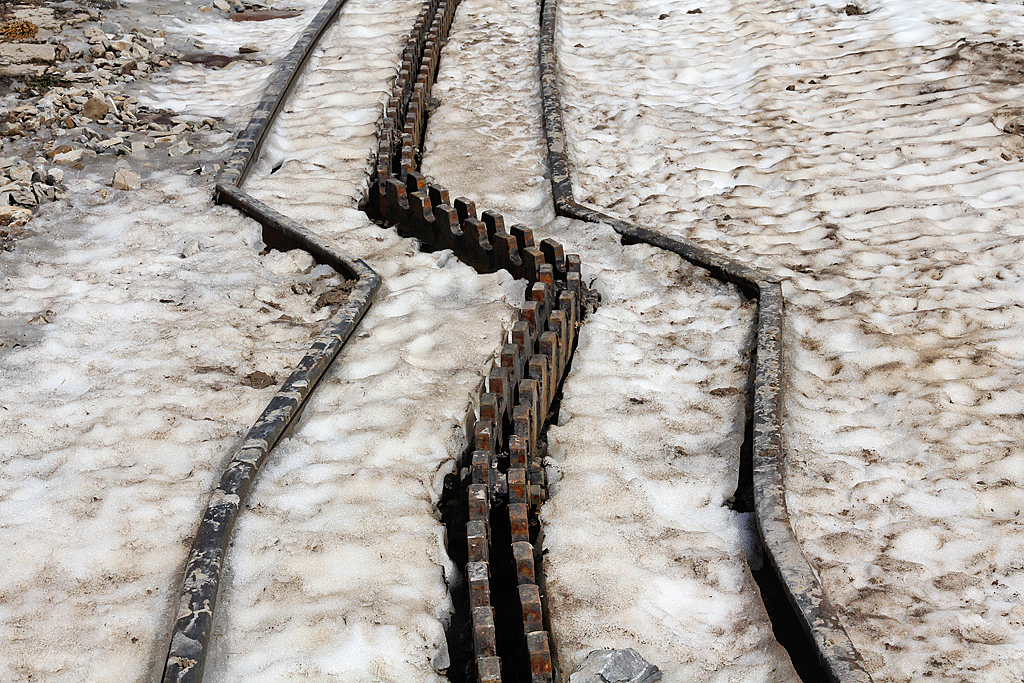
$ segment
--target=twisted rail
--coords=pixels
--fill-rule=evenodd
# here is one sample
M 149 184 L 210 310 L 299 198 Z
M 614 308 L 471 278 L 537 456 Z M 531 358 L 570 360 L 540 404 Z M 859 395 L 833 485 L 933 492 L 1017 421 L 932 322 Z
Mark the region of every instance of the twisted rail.
M 754 373 L 753 448 L 753 484 L 756 521 L 764 548 L 803 626 L 816 646 L 818 658 L 833 683 L 868 683 L 872 680 L 817 577 L 801 550 L 791 525 L 785 498 L 783 467 L 785 454 L 782 436 L 782 387 L 783 355 L 782 330 L 785 304 L 780 281 L 772 275 L 713 252 L 690 240 L 670 237 L 620 220 L 578 203 L 574 199 L 562 117 L 555 38 L 558 0 L 544 0 L 541 17 L 540 59 L 543 118 L 548 149 L 548 162 L 556 214 L 570 218 L 608 225 L 627 243 L 644 243 L 673 252 L 719 279 L 733 283 L 747 295 L 758 300 L 757 344 Z
M 497 657 L 502 622 L 491 600 L 491 577 L 506 570 L 494 566 L 491 556 L 512 564 L 519 613 L 511 640 L 520 639 L 533 682 L 543 683 L 559 677 L 543 610 L 536 510 L 546 495 L 542 457 L 545 425 L 574 348 L 577 330 L 586 311 L 579 259 L 550 239 L 536 243 L 531 228 L 505 225 L 500 213 L 485 212 L 478 217 L 474 203 L 466 198 L 451 200 L 445 188 L 429 185 L 416 169 L 428 113 L 429 93 L 458 0 L 426 0 L 409 38 L 380 137 L 368 210 L 434 249 L 448 249 L 482 273 L 503 269 L 529 282 L 528 296 L 481 394 L 466 465 L 469 474 L 464 491 L 466 566 L 474 647 L 473 672 L 480 683 L 494 683 L 526 672 Z M 234 150 L 216 187 L 216 202 L 233 206 L 262 225 L 267 246 L 299 247 L 358 281 L 349 302 L 333 314 L 325 329 L 252 427 L 223 475 L 200 524 L 188 562 L 164 672 L 164 683 L 201 681 L 225 553 L 233 526 L 254 477 L 370 306 L 381 278 L 365 262 L 321 244 L 306 228 L 245 193 L 241 187 L 275 118 L 317 43 L 346 0 L 331 0 L 322 8 L 281 65 Z M 799 546 L 789 521 L 784 495 L 781 402 L 783 296 L 778 278 L 692 243 L 621 221 L 574 201 L 562 122 L 554 38 L 558 0 L 543 3 L 540 52 L 543 115 L 556 214 L 610 226 L 627 243 L 643 242 L 673 252 L 737 287 L 759 303 L 752 420 L 755 511 L 765 550 L 832 681 L 865 683 L 872 680 Z
M 379 275 L 365 262 L 321 243 L 306 228 L 247 194 L 240 188 L 260 150 L 268 130 L 316 44 L 347 0 L 332 0 L 323 7 L 283 61 L 236 145 L 216 186 L 215 201 L 233 206 L 263 226 L 264 241 L 271 247 L 301 248 L 310 252 L 320 262 L 357 281 L 346 304 L 333 313 L 325 327 L 249 431 L 222 476 L 199 525 L 188 560 L 162 679 L 164 683 L 198 683 L 202 680 L 224 560 L 233 527 L 248 492 L 263 463 L 301 411 L 310 395 L 368 310 L 381 283 Z

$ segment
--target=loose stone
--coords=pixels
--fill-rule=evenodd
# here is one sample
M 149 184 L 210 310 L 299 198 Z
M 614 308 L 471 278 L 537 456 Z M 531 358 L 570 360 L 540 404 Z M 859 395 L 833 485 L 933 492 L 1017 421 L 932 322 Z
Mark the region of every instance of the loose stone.
M 22 225 L 28 221 L 32 216 L 32 210 L 23 207 L 10 205 L 2 205 L 0 208 L 0 225 L 7 226 L 15 226 Z
M 596 650 L 590 653 L 569 679 L 570 683 L 654 683 L 662 678 L 662 672 L 655 666 L 649 663 L 636 651 L 630 648 L 615 650 Z
M 141 188 L 141 177 L 136 173 L 127 169 L 120 168 L 115 171 L 112 183 L 113 188 L 119 190 L 137 190 Z
M 82 111 L 82 115 L 88 118 L 95 120 L 101 119 L 109 113 L 110 109 L 108 104 L 101 99 L 94 97 L 88 100 L 83 106 Z
M 34 192 L 30 189 L 19 189 L 11 192 L 10 195 L 10 202 L 17 205 L 25 207 L 33 207 L 39 204 Z
M 70 165 L 78 162 L 83 158 L 84 150 L 80 148 L 78 149 L 74 149 L 67 152 L 55 154 L 53 158 L 54 162 L 59 164 Z

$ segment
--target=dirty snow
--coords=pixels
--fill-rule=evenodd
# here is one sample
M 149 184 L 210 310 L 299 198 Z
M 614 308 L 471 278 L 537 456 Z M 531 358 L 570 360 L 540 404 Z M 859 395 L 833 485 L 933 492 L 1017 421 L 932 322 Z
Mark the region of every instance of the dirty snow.
M 289 215 L 301 222 L 327 220 L 340 207 L 355 207 L 366 195 L 371 154 L 376 152 L 376 136 L 396 75 L 400 53 L 422 4 L 414 0 L 393 1 L 384 12 L 379 4 L 351 0 L 344 5 L 338 20 L 315 51 L 269 136 L 246 189 L 272 206 L 284 201 L 295 207 Z
M 558 45 L 577 198 L 613 213 L 732 253 L 785 277 L 787 299 L 787 480 L 797 533 L 877 681 L 1019 681 L 1024 675 L 1024 554 L 1019 367 L 1024 355 L 1020 276 L 1024 155 L 1020 124 L 1023 6 L 953 0 L 623 3 L 563 0 Z M 13 252 L 0 255 L 0 500 L 2 680 L 157 680 L 191 535 L 216 479 L 237 443 L 329 313 L 315 302 L 338 278 L 300 252 L 260 255 L 260 230 L 232 210 L 211 206 L 211 178 L 186 174 L 198 161 L 226 157 L 231 139 L 221 130 L 192 155 L 142 167 L 142 190 L 112 191 L 108 170 L 69 173 L 70 199 L 43 208 Z M 382 19 L 380 4 L 351 1 L 270 140 L 249 187 L 270 204 L 370 262 L 386 279 L 379 301 L 257 484 L 231 550 L 209 680 L 319 678 L 439 680 L 451 574 L 433 509 L 442 479 L 465 440 L 459 426 L 522 292 L 507 275 L 477 276 L 443 253 L 426 255 L 358 213 L 376 125 L 415 2 L 395 2 L 394 24 Z M 760 610 L 741 560 L 744 520 L 721 505 L 732 490 L 751 313 L 732 290 L 644 246 L 621 248 L 604 228 L 550 219 L 534 75 L 536 3 L 466 1 L 447 52 L 424 168 L 435 179 L 580 253 L 605 302 L 584 329 L 551 447 L 555 495 L 545 510 L 554 631 L 567 665 L 595 647 L 630 645 L 682 680 L 784 680 L 792 676 Z M 239 23 L 184 3 L 161 2 L 159 20 L 171 43 L 199 39 L 214 53 L 256 42 L 266 63 L 235 63 L 220 71 L 180 63 L 144 87 L 139 103 L 241 128 L 280 59 L 321 4 L 313 1 L 298 19 Z M 604 529 L 598 546 L 563 531 L 573 525 Z M 586 499 L 613 495 L 614 503 L 596 511 Z M 157 5 L 127 1 L 124 17 Z M 608 587 L 598 601 L 581 580 Z M 453 153 L 464 140 L 481 151 Z
M 435 512 L 445 476 L 467 444 L 462 427 L 476 391 L 511 323 L 513 306 L 522 302 L 523 286 L 504 273 L 481 277 L 445 252 L 432 255 L 418 253 L 413 243 L 370 223 L 355 207 L 365 192 L 376 130 L 405 37 L 419 7 L 413 1 L 399 4 L 405 20 L 383 21 L 374 3 L 350 1 L 288 107 L 247 187 L 273 206 L 283 206 L 318 235 L 367 260 L 384 278 L 383 290 L 337 367 L 331 382 L 320 387 L 306 410 L 306 419 L 289 442 L 281 446 L 253 492 L 254 506 L 240 518 L 235 545 L 229 557 L 209 681 L 342 677 L 357 681 L 396 680 L 440 681 L 448 660 L 444 629 L 451 607 L 446 583 L 457 579 L 444 547 L 444 530 Z
M 72 199 L 46 207 L 14 251 L 0 259 L 4 285 L 0 293 L 0 335 L 11 343 L 0 351 L 0 449 L 5 455 L 0 473 L 0 542 L 7 550 L 0 562 L 5 579 L 0 590 L 0 624 L 6 644 L 0 663 L 0 680 L 133 681 L 148 679 L 163 661 L 173 602 L 197 519 L 233 447 L 275 391 L 258 380 L 265 375 L 281 381 L 301 356 L 327 311 L 313 305 L 333 274 L 296 255 L 259 255 L 259 229 L 232 211 L 211 206 L 209 184 L 178 167 L 148 175 L 145 188 L 131 195 L 105 188 L 86 175 L 68 183 Z M 311 294 L 295 295 L 292 284 L 309 287 Z
M 1022 331 L 1020 206 L 1024 200 L 1024 147 L 1014 122 L 1022 90 L 1019 75 L 1024 8 L 1018 5 L 957 2 L 731 2 L 706 5 L 693 1 L 654 4 L 562 1 L 558 40 L 578 199 L 667 232 L 690 236 L 782 275 L 788 302 L 786 404 L 788 500 L 798 535 L 876 681 L 1017 681 L 1024 675 L 1024 629 L 1020 476 Z
M 72 199 L 45 208 L 13 252 L 2 256 L 0 432 L 0 537 L 5 548 L 0 623 L 6 645 L 0 667 L 2 680 L 119 681 L 159 680 L 192 533 L 233 448 L 310 343 L 329 311 L 315 303 L 339 278 L 301 252 L 261 254 L 260 228 L 231 209 L 212 206 L 212 177 L 188 174 L 199 158 L 225 158 L 231 141 L 220 131 L 193 155 L 144 166 L 142 189 L 133 193 L 111 191 L 107 173 L 74 172 L 67 182 Z M 442 628 L 449 610 L 446 580 L 452 578 L 434 508 L 444 475 L 465 445 L 464 417 L 523 289 L 506 275 L 481 277 L 444 255 L 418 255 L 410 243 L 374 226 L 354 208 L 352 184 L 339 183 L 331 210 L 309 227 L 374 264 L 386 281 L 377 303 L 304 414 L 302 423 L 257 484 L 254 508 L 243 511 L 229 562 L 217 629 L 207 680 L 244 676 L 257 681 L 341 674 L 352 680 L 413 679 L 436 681 L 446 659 Z M 225 129 L 240 130 L 274 67 L 237 63 L 214 73 L 181 63 L 149 88 L 147 104 L 179 113 L 223 116 Z M 307 20 L 235 24 L 219 12 L 186 14 L 192 20 L 178 29 L 200 35 L 210 51 L 229 51 L 237 42 L 260 42 L 273 58 L 284 54 Z M 363 176 L 373 139 L 359 121 L 349 133 L 366 141 L 364 153 L 332 168 L 342 177 Z M 319 138 L 339 125 L 325 110 L 291 134 Z M 380 41 L 396 55 L 405 20 Z M 278 186 L 275 207 L 292 214 L 287 188 Z M 352 13 L 370 16 L 366 3 L 351 2 Z M 292 195 L 301 198 L 302 180 L 292 180 Z
M 719 283 L 675 256 L 643 245 L 623 248 L 609 228 L 553 218 L 541 121 L 538 66 L 539 3 L 532 1 L 464 0 L 452 29 L 435 92 L 440 105 L 430 119 L 423 164 L 424 172 L 453 193 L 475 199 L 479 207 L 506 212 L 506 223 L 523 221 L 536 228 L 538 237 L 554 237 L 583 259 L 585 277 L 602 294 L 603 303 L 582 328 L 573 367 L 565 385 L 558 426 L 550 430 L 552 496 L 542 509 L 547 587 L 554 639 L 562 668 L 569 673 L 594 649 L 633 647 L 664 671 L 668 680 L 719 681 L 783 681 L 795 678 L 785 651 L 776 643 L 742 553 L 750 519 L 725 506 L 736 489 L 743 420 L 743 395 L 754 315 L 733 287 Z

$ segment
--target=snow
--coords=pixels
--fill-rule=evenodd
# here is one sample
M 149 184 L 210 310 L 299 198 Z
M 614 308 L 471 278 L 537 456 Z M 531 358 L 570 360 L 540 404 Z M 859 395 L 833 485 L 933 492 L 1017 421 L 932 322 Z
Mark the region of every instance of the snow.
M 318 388 L 293 436 L 279 447 L 251 493 L 254 504 L 240 516 L 227 566 L 206 680 L 274 681 L 343 675 L 349 680 L 439 680 L 448 660 L 444 631 L 451 608 L 447 585 L 457 580 L 436 510 L 445 477 L 467 445 L 463 427 L 484 373 L 488 370 L 523 297 L 523 285 L 504 273 L 481 277 L 447 253 L 423 254 L 394 232 L 374 226 L 355 206 L 365 193 L 376 132 L 407 31 L 420 7 L 412 1 L 395 7 L 400 16 L 382 15 L 374 3 L 351 0 L 328 35 L 275 129 L 246 189 L 272 206 L 282 207 L 323 239 L 367 260 L 385 280 L 382 291 L 326 383 Z
M 246 386 L 245 377 L 256 370 L 282 378 L 301 356 L 322 315 L 312 307 L 317 295 L 298 296 L 291 291 L 291 282 L 317 283 L 322 271 L 303 276 L 296 268 L 285 282 L 257 254 L 258 230 L 232 211 L 210 206 L 210 186 L 175 169 L 150 175 L 145 189 L 134 195 L 107 191 L 86 177 L 72 183 L 72 202 L 50 209 L 30 224 L 32 232 L 3 263 L 3 328 L 32 329 L 19 347 L 3 349 L 0 450 L 9 455 L 0 471 L 0 531 L 4 547 L 1 619 L 8 644 L 0 669 L 4 679 L 137 681 L 156 669 L 193 527 L 229 452 L 274 391 Z M 185 260 L 180 256 L 184 242 L 199 238 L 204 248 Z M 42 311 L 52 311 L 49 324 L 25 325 Z
M 432 92 L 439 105 L 430 116 L 425 144 L 422 171 L 440 185 L 450 184 L 454 197 L 465 192 L 480 208 L 507 214 L 505 223 L 522 222 L 536 229 L 554 217 L 546 173 L 546 147 L 542 133 L 536 48 L 540 28 L 535 3 L 522 1 L 517 3 L 461 2 L 441 59 L 441 70 Z
M 234 61 L 222 69 L 212 69 L 184 62 L 175 63 L 168 71 L 155 75 L 141 90 L 138 104 L 154 108 L 171 110 L 183 115 L 197 118 L 220 117 L 233 121 L 241 122 L 248 118 L 261 96 L 265 85 L 273 75 L 276 61 L 284 57 L 323 4 L 314 0 L 290 3 L 289 7 L 306 8 L 298 17 L 258 22 L 231 22 L 221 11 L 207 12 L 191 11 L 177 3 L 164 9 L 172 15 L 155 17 L 140 6 L 133 19 L 165 32 L 169 44 L 178 46 L 182 53 L 203 52 L 237 57 L 239 46 L 256 43 L 261 49 L 255 61 Z M 196 41 L 205 46 L 201 50 L 195 45 Z
M 564 392 L 558 425 L 549 429 L 551 497 L 542 509 L 546 582 L 554 639 L 562 669 L 568 674 L 594 649 L 632 647 L 665 672 L 666 680 L 723 681 L 786 681 L 796 677 L 784 650 L 776 643 L 744 558 L 744 544 L 749 545 L 750 519 L 725 506 L 737 487 L 739 453 L 743 430 L 743 393 L 755 311 L 731 286 L 720 284 L 674 255 L 644 245 L 623 248 L 609 228 L 553 218 L 541 122 L 537 54 L 539 3 L 532 1 L 463 0 L 454 23 L 435 90 L 440 105 L 430 119 L 423 162 L 424 173 L 453 193 L 474 199 L 480 207 L 505 212 L 507 222 L 526 221 L 542 237 L 553 237 L 582 258 L 585 278 L 602 294 L 602 305 L 585 323 Z
M 348 2 L 343 6 L 339 18 L 315 51 L 269 136 L 246 190 L 272 206 L 285 202 L 295 207 L 290 215 L 301 222 L 323 221 L 337 211 L 337 206 L 354 207 L 365 197 L 368 180 L 369 156 L 376 147 L 376 135 L 396 75 L 400 52 L 422 4 L 411 0 L 392 3 L 388 12 L 382 12 L 376 3 Z M 327 116 L 336 125 L 327 125 Z
M 592 649 L 634 647 L 672 679 L 710 681 L 783 681 L 795 679 L 786 654 L 776 642 L 744 560 L 744 547 L 750 519 L 725 507 L 736 487 L 743 420 L 742 397 L 754 312 L 749 304 L 741 305 L 733 288 L 717 283 L 672 255 L 644 246 L 621 248 L 606 228 L 560 221 L 571 234 L 592 239 L 580 256 L 593 265 L 604 303 L 583 328 L 573 368 L 566 382 L 558 426 L 550 430 L 557 483 L 543 510 L 549 599 L 554 633 L 563 665 L 572 670 Z
M 260 255 L 260 228 L 231 209 L 212 206 L 212 178 L 186 174 L 196 163 L 187 157 L 144 169 L 143 189 L 131 194 L 107 190 L 105 171 L 69 178 L 72 203 L 47 207 L 12 253 L 3 255 L 2 331 L 22 345 L 3 349 L 0 450 L 10 454 L 0 471 L 0 533 L 6 549 L 0 618 L 7 645 L 0 667 L 3 680 L 155 680 L 160 677 L 184 565 L 198 518 L 235 446 L 276 389 L 249 378 L 258 371 L 281 381 L 304 352 L 328 312 L 314 302 L 338 277 L 300 253 Z M 507 274 L 480 277 L 445 254 L 417 254 L 411 243 L 369 223 L 351 201 L 364 181 L 374 137 L 356 123 L 343 133 L 362 141 L 362 154 L 339 162 L 323 147 L 310 158 L 359 180 L 340 184 L 311 230 L 373 263 L 387 281 L 377 302 L 310 404 L 291 438 L 283 442 L 255 487 L 252 508 L 243 510 L 228 563 L 207 680 L 239 677 L 275 681 L 308 675 L 437 680 L 445 659 L 443 628 L 449 609 L 447 582 L 454 580 L 434 508 L 444 476 L 465 446 L 464 417 L 524 291 Z M 240 129 L 273 68 L 236 64 L 216 73 L 178 64 L 165 82 L 152 84 L 148 103 L 155 107 L 224 116 L 226 128 Z M 210 51 L 228 50 L 245 30 L 273 56 L 283 55 L 305 24 L 292 20 L 278 36 L 268 24 L 232 22 L 212 12 L 196 15 L 184 30 L 201 33 Z M 288 133 L 318 139 L 339 129 L 332 112 L 320 111 Z M 383 26 L 366 40 L 396 56 L 409 21 Z M 272 206 L 291 214 L 304 188 L 302 178 L 275 185 Z M 224 158 L 229 150 L 228 134 L 216 132 L 201 153 Z M 378 75 L 371 107 L 378 105 L 390 82 Z M 373 18 L 366 3 L 349 2 L 350 14 Z
M 1019 599 L 1021 538 L 1016 476 L 994 475 L 1021 442 L 1019 360 L 1013 350 L 1021 335 L 1019 215 L 1022 162 L 1020 137 L 997 128 L 1022 92 L 1011 73 L 1018 61 L 1022 9 L 1015 5 L 906 1 L 858 5 L 867 14 L 847 14 L 844 4 L 661 3 L 655 11 L 600 2 L 560 2 L 559 49 L 578 199 L 660 230 L 692 237 L 743 256 L 784 277 L 787 300 L 787 498 L 799 537 L 876 681 L 945 680 L 1019 680 L 1024 670 Z
M 1023 144 L 1018 133 L 1024 6 L 944 0 L 727 3 L 561 0 L 558 46 L 577 199 L 644 225 L 702 241 L 781 275 L 787 298 L 785 414 L 788 500 L 799 538 L 876 681 L 1019 681 L 1024 675 L 1024 551 L 1020 401 Z M 69 173 L 70 200 L 44 207 L 14 251 L 0 255 L 0 500 L 2 680 L 153 680 L 159 677 L 191 535 L 230 452 L 274 392 L 256 372 L 283 380 L 329 313 L 315 302 L 338 278 L 300 252 L 261 254 L 260 229 L 233 210 L 211 205 L 211 177 L 191 175 L 196 154 L 143 167 L 141 191 L 111 191 L 108 168 Z M 434 508 L 443 478 L 466 443 L 461 426 L 523 291 L 505 274 L 478 276 L 444 252 L 425 254 L 359 213 L 377 125 L 417 2 L 350 1 L 301 80 L 245 189 L 380 271 L 385 283 L 377 302 L 257 482 L 230 549 L 208 680 L 322 678 L 440 680 L 452 568 Z M 792 680 L 743 563 L 750 519 L 724 506 L 733 489 L 753 310 L 734 290 L 644 245 L 623 247 L 602 227 L 553 218 L 546 184 L 536 78 L 537 2 L 465 0 L 446 50 L 423 168 L 432 178 L 579 254 L 605 301 L 584 327 L 551 443 L 552 498 L 543 509 L 554 636 L 568 670 L 593 648 L 631 646 L 679 681 Z M 222 14 L 161 2 L 169 43 L 203 40 L 208 51 L 233 54 L 241 44 L 258 43 L 263 60 L 214 70 L 181 63 L 146 85 L 139 102 L 191 117 L 222 117 L 224 130 L 206 133 L 202 159 L 224 158 L 274 69 L 321 3 L 307 1 L 301 18 L 233 23 Z

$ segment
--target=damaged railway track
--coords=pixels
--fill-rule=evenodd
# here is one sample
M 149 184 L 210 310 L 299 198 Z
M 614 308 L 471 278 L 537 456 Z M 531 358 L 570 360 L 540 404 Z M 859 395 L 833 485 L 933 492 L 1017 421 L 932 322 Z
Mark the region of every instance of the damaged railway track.
M 478 214 L 475 203 L 428 182 L 417 170 L 430 107 L 430 94 L 458 0 L 426 0 L 410 33 L 381 129 L 365 211 L 430 250 L 448 250 L 482 274 L 503 270 L 527 282 L 527 296 L 467 419 L 468 448 L 447 482 L 442 512 L 449 531 L 449 551 L 465 577 L 449 631 L 450 679 L 484 683 L 562 680 L 546 611 L 541 528 L 537 512 L 547 495 L 545 471 L 546 428 L 557 415 L 560 387 L 571 365 L 579 328 L 596 297 L 582 281 L 580 259 L 551 239 L 538 239 L 527 225 L 506 226 L 503 215 L 488 210 Z M 539 60 L 549 169 L 556 214 L 610 226 L 625 243 L 644 243 L 672 252 L 736 287 L 759 306 L 751 387 L 753 408 L 748 425 L 748 474 L 760 536 L 785 598 L 778 607 L 799 623 L 808 637 L 792 647 L 810 649 L 801 658 L 815 660 L 804 680 L 871 681 L 811 567 L 801 553 L 788 518 L 782 477 L 784 461 L 781 400 L 783 296 L 779 280 L 699 245 L 623 222 L 574 201 L 561 118 L 554 36 L 558 0 L 543 3 Z M 369 308 L 381 281 L 370 265 L 327 246 L 301 225 L 250 196 L 241 187 L 276 116 L 294 86 L 312 50 L 346 1 L 332 0 L 325 5 L 282 64 L 238 142 L 215 191 L 218 203 L 231 205 L 261 224 L 268 247 L 303 249 L 357 281 L 349 302 L 338 310 L 291 377 L 282 386 L 236 452 L 199 525 L 186 570 L 163 675 L 165 683 L 202 681 L 221 573 L 234 523 L 261 465 L 297 417 L 310 394 Z
M 532 229 L 521 224 L 506 228 L 502 215 L 486 210 L 478 217 L 474 201 L 464 198 L 451 199 L 446 188 L 430 185 L 416 170 L 427 121 L 427 105 L 457 0 L 427 1 L 409 39 L 383 125 L 368 211 L 430 249 L 450 249 L 463 261 L 482 273 L 503 269 L 528 283 L 527 302 L 518 312 L 507 343 L 500 351 L 499 364 L 490 371 L 479 399 L 478 415 L 470 418 L 470 448 L 448 487 L 449 552 L 464 571 L 466 589 L 449 631 L 453 679 L 486 682 L 529 680 L 540 683 L 557 679 L 557 668 L 545 615 L 539 509 L 546 497 L 544 429 L 550 423 L 560 385 L 569 367 L 579 327 L 591 296 L 582 281 L 580 257 L 566 254 L 558 242 L 548 239 L 536 242 Z

